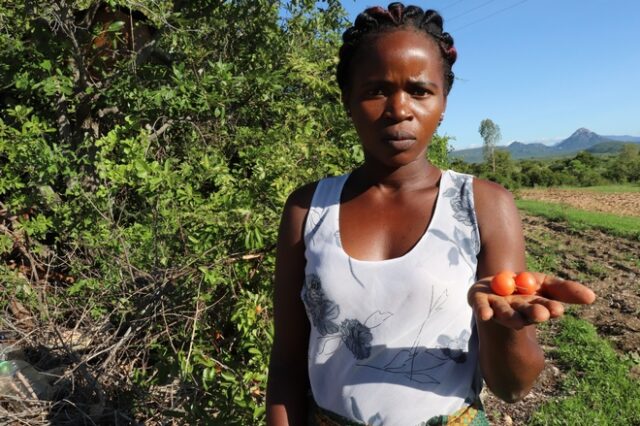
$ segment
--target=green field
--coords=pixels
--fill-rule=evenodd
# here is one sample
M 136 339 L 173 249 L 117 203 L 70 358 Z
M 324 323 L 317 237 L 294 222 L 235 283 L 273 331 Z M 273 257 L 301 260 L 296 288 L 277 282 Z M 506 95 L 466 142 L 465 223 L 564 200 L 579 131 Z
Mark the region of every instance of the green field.
M 630 238 L 640 239 L 640 217 L 620 216 L 607 213 L 587 211 L 556 203 L 549 203 L 532 200 L 516 200 L 516 204 L 518 208 L 530 214 L 538 216 L 542 216 L 552 220 L 559 220 L 569 222 L 575 230 L 588 227 L 602 230 L 613 235 Z
M 567 395 L 545 403 L 534 415 L 530 424 L 538 426 L 559 425 L 640 425 L 640 382 L 630 376 L 630 368 L 640 360 L 631 356 L 621 357 L 614 351 L 608 341 L 599 337 L 592 324 L 566 314 L 560 321 L 560 330 L 552 338 L 555 347 L 550 354 L 566 375 L 561 385 L 562 393 Z
M 539 426 L 556 425 L 640 425 L 640 381 L 631 372 L 632 368 L 637 369 L 640 362 L 640 350 L 627 352 L 616 352 L 606 336 L 600 336 L 595 325 L 579 317 L 580 309 L 569 308 L 568 313 L 554 324 L 544 324 L 538 328 L 541 341 L 550 348 L 545 355 L 563 372 L 557 396 L 549 399 L 536 409 L 527 424 Z M 566 244 L 561 237 L 563 233 L 550 228 L 529 236 L 527 243 L 527 268 L 555 274 L 567 272 L 567 266 L 579 263 L 576 269 L 580 271 L 579 280 L 585 282 L 615 282 L 613 268 L 601 258 L 602 264 L 589 259 L 579 244 Z M 569 229 L 579 230 L 598 229 L 610 235 L 636 239 L 640 239 L 640 218 L 585 211 L 564 205 L 517 199 L 516 204 L 524 213 L 547 218 L 552 221 L 565 222 Z M 589 190 L 604 192 L 640 192 L 640 187 L 615 185 L 589 188 Z M 640 269 L 640 263 L 636 263 L 639 253 L 628 253 L 630 271 Z M 603 301 L 611 296 L 610 289 L 598 295 Z M 593 306 L 598 309 L 606 309 L 606 303 L 600 307 Z M 598 240 L 587 244 L 599 245 Z M 637 311 L 629 315 L 639 315 Z
M 589 191 L 607 193 L 635 193 L 640 192 L 640 186 L 639 182 L 634 184 L 603 185 L 584 187 L 566 186 L 562 186 L 559 188 L 563 189 L 581 191 Z

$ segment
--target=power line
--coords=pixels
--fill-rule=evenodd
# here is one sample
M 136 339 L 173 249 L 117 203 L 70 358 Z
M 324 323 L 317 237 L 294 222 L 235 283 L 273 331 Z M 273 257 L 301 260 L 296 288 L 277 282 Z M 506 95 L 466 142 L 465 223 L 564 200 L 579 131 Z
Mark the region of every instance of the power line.
M 445 10 L 449 9 L 454 6 L 464 1 L 465 0 L 459 0 L 450 4 L 443 8 L 438 9 L 439 12 L 443 12 Z
M 458 18 L 466 15 L 491 3 L 495 1 L 496 0 L 488 0 L 488 1 L 466 11 L 462 13 L 451 18 L 448 18 L 447 21 L 449 22 Z
M 484 17 L 462 26 L 449 31 L 449 32 L 454 33 L 466 28 L 475 24 L 486 20 L 498 14 L 513 8 L 527 1 L 528 0 L 522 0 L 517 3 L 513 4 L 509 6 L 492 13 Z

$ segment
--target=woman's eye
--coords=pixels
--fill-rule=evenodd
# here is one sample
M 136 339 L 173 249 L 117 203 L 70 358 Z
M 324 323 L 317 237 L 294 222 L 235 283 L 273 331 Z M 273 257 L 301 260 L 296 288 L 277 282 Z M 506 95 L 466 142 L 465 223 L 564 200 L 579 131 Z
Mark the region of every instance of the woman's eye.
M 430 93 L 427 89 L 423 88 L 415 88 L 410 91 L 413 96 L 424 97 L 424 96 L 428 96 Z
M 384 96 L 384 92 L 382 88 L 374 88 L 367 90 L 367 91 L 366 95 L 369 97 L 373 97 Z

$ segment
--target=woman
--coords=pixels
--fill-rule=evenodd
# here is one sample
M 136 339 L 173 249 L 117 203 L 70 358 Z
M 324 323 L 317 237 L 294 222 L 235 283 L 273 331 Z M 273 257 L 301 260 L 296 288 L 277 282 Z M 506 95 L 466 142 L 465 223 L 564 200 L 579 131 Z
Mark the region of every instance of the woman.
M 366 161 L 350 174 L 329 178 L 300 188 L 290 195 L 283 213 L 278 243 L 275 286 L 275 335 L 269 374 L 267 414 L 269 425 L 338 424 L 416 425 L 421 424 L 487 424 L 479 400 L 482 378 L 499 398 L 516 402 L 530 390 L 544 365 L 543 353 L 535 338 L 535 324 L 562 315 L 564 303 L 591 303 L 596 295 L 581 284 L 536 274 L 541 286 L 537 294 L 500 297 L 491 292 L 487 283 L 500 270 L 525 270 L 524 240 L 519 216 L 510 193 L 497 184 L 437 168 L 428 162 L 425 151 L 444 114 L 456 55 L 452 37 L 442 31 L 442 18 L 434 11 L 393 3 L 386 9 L 378 7 L 365 10 L 344 34 L 337 74 L 345 108 L 357 131 Z

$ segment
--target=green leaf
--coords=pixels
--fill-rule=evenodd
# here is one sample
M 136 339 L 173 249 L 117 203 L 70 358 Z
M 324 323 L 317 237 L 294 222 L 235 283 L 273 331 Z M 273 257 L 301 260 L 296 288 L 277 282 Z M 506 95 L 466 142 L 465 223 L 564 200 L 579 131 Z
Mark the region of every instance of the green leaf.
M 39 65 L 41 68 L 48 72 L 50 72 L 52 68 L 52 64 L 50 60 L 43 60 Z
M 123 21 L 113 21 L 109 26 L 107 29 L 108 32 L 116 32 L 121 31 L 125 24 Z

